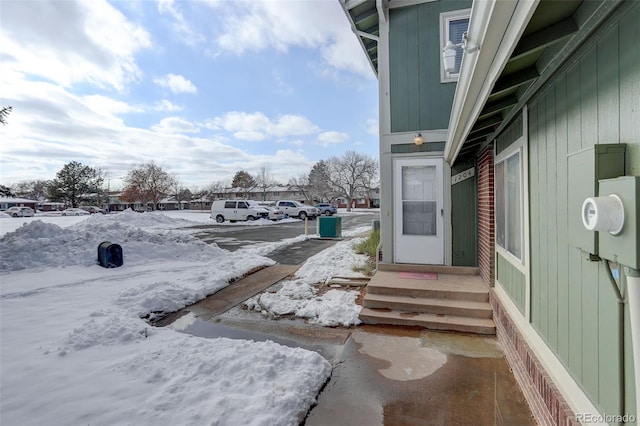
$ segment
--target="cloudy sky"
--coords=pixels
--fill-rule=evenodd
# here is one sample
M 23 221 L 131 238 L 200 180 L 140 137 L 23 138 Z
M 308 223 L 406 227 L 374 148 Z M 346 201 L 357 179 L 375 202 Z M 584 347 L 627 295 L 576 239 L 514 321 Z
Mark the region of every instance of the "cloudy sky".
M 219 181 L 230 181 L 237 170 L 244 169 L 256 175 L 264 165 L 281 182 L 308 171 L 315 162 L 351 149 L 377 157 L 377 81 L 337 0 L 197 0 L 184 1 L 164 0 L 116 1 L 90 0 L 0 0 L 0 106 L 13 106 L 7 126 L 0 126 L 0 184 L 9 185 L 25 180 L 52 179 L 65 163 L 73 161 L 107 170 L 111 186 L 118 188 L 130 167 L 153 160 L 173 172 L 186 187 L 199 189 Z

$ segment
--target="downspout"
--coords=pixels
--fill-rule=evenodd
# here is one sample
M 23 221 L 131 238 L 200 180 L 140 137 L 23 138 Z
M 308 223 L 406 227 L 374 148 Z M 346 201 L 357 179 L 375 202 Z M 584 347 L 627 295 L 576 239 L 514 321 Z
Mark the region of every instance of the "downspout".
M 633 356 L 635 374 L 636 414 L 640 408 L 640 270 L 625 267 L 625 274 L 627 278 L 627 294 L 629 302 L 629 306 L 631 329 Z
M 618 331 L 621 344 L 621 351 L 619 355 L 620 396 L 619 411 L 620 415 L 624 415 L 626 410 L 625 399 L 626 384 L 625 375 L 625 320 L 624 316 L 625 308 L 625 300 L 622 289 L 618 287 L 615 279 L 612 273 L 611 266 L 608 260 L 604 259 L 602 261 L 615 294 L 619 308 L 618 312 L 619 320 L 619 326 Z M 627 288 L 627 295 L 629 294 L 629 290 Z

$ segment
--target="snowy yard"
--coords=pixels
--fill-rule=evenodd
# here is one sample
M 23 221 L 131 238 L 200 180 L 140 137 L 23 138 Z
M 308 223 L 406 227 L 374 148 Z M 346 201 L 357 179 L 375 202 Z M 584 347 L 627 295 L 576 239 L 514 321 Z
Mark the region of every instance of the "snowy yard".
M 211 222 L 206 213 L 175 212 L 140 214 L 128 211 L 120 214 L 70 217 L 0 218 L 0 423 L 5 424 L 198 424 L 237 425 L 298 424 L 315 400 L 318 391 L 331 374 L 331 365 L 317 353 L 276 344 L 223 338 L 209 339 L 185 335 L 171 328 L 153 328 L 140 318 L 175 311 L 227 286 L 230 279 L 236 278 L 255 268 L 274 264 L 263 255 L 290 241 L 257 244 L 232 253 L 204 243 L 179 227 Z M 319 296 L 314 285 L 323 282 L 333 274 L 348 274 L 353 265 L 364 260 L 351 250 L 351 241 L 344 241 L 310 259 L 280 291 L 257 296 L 249 302 L 250 307 L 265 312 L 292 314 L 325 325 L 353 325 L 359 312 L 354 293 L 332 290 Z M 124 266 L 108 270 L 96 265 L 96 248 L 105 239 L 123 246 Z M 344 232 L 353 236 L 367 229 L 358 229 Z M 261 226 L 257 221 L 247 226 Z

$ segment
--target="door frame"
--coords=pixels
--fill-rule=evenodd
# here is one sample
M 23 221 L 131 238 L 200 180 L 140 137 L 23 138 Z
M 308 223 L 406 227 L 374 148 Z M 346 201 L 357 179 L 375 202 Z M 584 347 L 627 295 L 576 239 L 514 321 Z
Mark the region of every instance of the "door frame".
M 393 155 L 391 159 L 391 180 L 392 196 L 390 201 L 393 206 L 392 210 L 390 228 L 392 235 L 391 239 L 393 248 L 391 255 L 393 263 L 398 263 L 398 253 L 397 246 L 398 238 L 396 225 L 396 221 L 400 219 L 401 212 L 396 209 L 396 201 L 397 181 L 396 172 L 398 163 L 408 160 L 440 160 L 442 175 L 440 179 L 442 194 L 442 209 L 444 210 L 442 226 L 443 238 L 443 243 L 442 247 L 443 253 L 443 261 L 442 265 L 451 265 L 451 248 L 452 244 L 451 221 L 451 168 L 445 160 L 440 151 L 434 155 L 409 156 L 403 155 Z

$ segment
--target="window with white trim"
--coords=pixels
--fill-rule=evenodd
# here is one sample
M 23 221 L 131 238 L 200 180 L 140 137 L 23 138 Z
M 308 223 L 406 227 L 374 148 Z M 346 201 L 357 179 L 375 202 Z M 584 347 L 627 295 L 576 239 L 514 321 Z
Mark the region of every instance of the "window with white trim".
M 522 262 L 523 258 L 523 209 L 522 147 L 495 164 L 495 232 L 496 244 Z
M 444 65 L 442 59 L 442 50 L 449 40 L 454 45 L 462 44 L 463 33 L 468 31 L 470 13 L 470 9 L 447 12 L 440 14 L 440 42 L 439 59 L 441 71 L 441 82 L 454 82 L 458 80 L 463 54 L 463 50 L 461 46 L 456 48 L 455 68 L 453 72 L 445 72 Z

